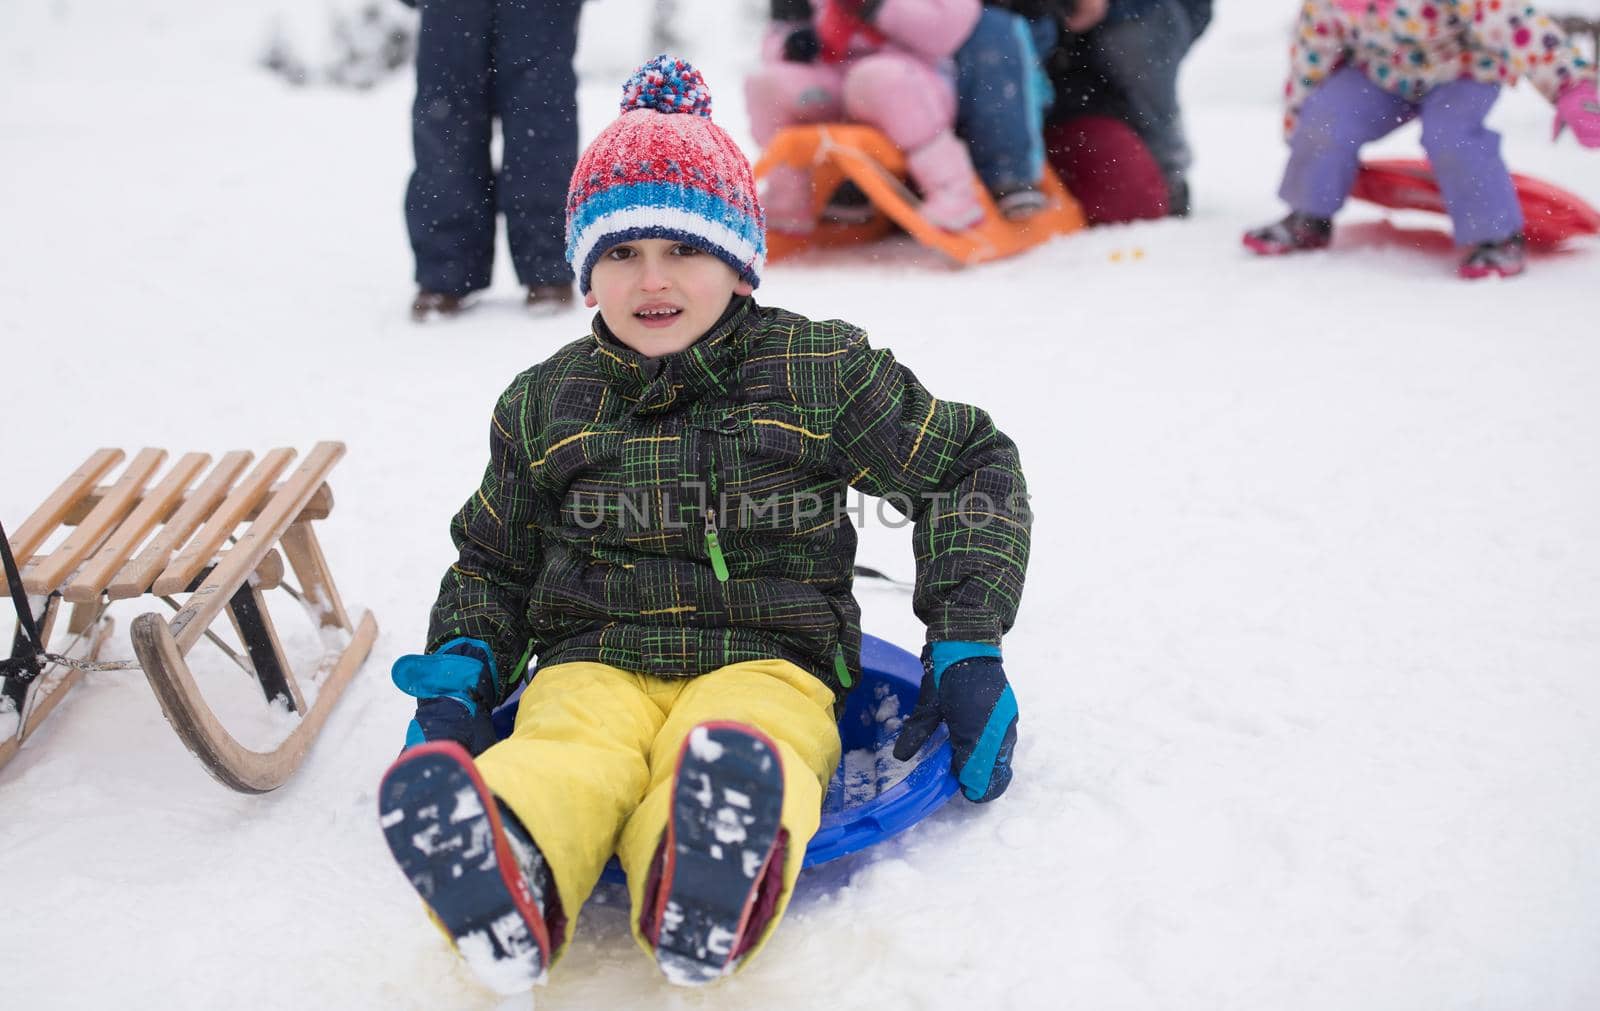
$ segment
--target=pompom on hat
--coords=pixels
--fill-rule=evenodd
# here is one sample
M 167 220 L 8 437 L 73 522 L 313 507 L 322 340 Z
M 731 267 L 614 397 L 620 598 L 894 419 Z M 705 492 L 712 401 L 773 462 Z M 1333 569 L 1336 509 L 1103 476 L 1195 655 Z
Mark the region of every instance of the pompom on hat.
M 711 121 L 711 96 L 700 73 L 688 63 L 662 54 L 641 67 L 624 85 L 621 113 L 581 154 L 572 177 L 566 204 L 566 257 L 576 273 L 581 293 L 589 293 L 592 268 L 600 255 L 619 243 L 648 238 L 663 238 L 687 243 L 726 262 L 744 282 L 757 287 L 766 256 L 765 221 L 748 159 L 724 130 Z

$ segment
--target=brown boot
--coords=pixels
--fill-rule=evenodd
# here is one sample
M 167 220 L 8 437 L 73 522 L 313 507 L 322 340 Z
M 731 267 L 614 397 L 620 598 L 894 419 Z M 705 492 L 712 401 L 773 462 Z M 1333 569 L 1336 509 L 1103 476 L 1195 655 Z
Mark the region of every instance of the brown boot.
M 414 322 L 423 323 L 434 317 L 451 317 L 460 313 L 465 307 L 465 300 L 461 297 L 419 289 L 411 306 L 411 317 Z
M 535 315 L 551 315 L 568 310 L 574 301 L 574 294 L 572 285 L 568 283 L 529 286 L 524 306 Z

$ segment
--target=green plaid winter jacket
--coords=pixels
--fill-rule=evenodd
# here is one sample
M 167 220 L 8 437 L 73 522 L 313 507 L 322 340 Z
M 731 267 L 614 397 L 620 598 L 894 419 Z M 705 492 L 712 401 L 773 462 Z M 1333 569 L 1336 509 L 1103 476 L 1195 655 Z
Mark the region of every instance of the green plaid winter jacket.
M 915 612 L 926 624 L 928 639 L 998 643 L 1017 613 L 1029 548 L 1029 516 L 1016 447 L 978 408 L 933 398 L 888 350 L 870 348 L 862 331 L 840 320 L 816 321 L 736 297 L 721 320 L 690 349 L 651 361 L 612 339 L 597 314 L 592 333 L 518 376 L 500 398 L 493 413 L 490 459 L 482 483 L 451 524 L 460 559 L 447 571 L 430 618 L 429 651 L 460 635 L 483 640 L 496 654 L 502 698 L 515 687 L 531 654 L 543 665 L 584 659 L 662 676 L 690 676 L 746 659 L 785 658 L 815 674 L 842 695 L 859 676 L 859 608 L 851 593 L 856 538 L 849 487 L 881 497 L 914 520 Z

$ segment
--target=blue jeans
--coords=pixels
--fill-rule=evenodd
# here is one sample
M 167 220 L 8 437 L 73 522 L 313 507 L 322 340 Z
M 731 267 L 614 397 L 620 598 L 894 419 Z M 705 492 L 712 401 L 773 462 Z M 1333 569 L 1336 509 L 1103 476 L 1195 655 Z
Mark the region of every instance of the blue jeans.
M 1279 194 L 1294 211 L 1329 218 L 1345 203 L 1359 170 L 1359 154 L 1362 144 L 1381 137 L 1420 114 L 1423 130 L 1422 139 L 1452 223 L 1456 241 L 1464 245 L 1503 239 L 1522 230 L 1523 217 L 1510 176 L 1500 153 L 1500 136 L 1483 124 L 1499 93 L 1499 85 L 1460 79 L 1433 88 L 1414 104 L 1373 84 L 1359 68 L 1347 66 L 1334 72 L 1307 96 L 1290 142 L 1291 153 Z
M 971 36 L 956 53 L 958 103 L 956 131 L 968 144 L 975 170 L 988 189 L 997 194 L 1036 184 L 1042 175 L 1045 159 L 1042 129 L 1044 112 L 1051 102 L 1051 87 L 1041 68 L 1041 57 L 1055 47 L 1056 23 L 1047 17 L 1032 22 L 1006 10 L 985 7 Z
M 1181 63 L 1198 36 L 1196 24 L 1181 0 L 1160 0 L 1135 19 L 1105 22 L 1088 34 L 1085 48 L 1088 58 L 1121 96 L 1128 123 L 1140 136 L 1169 180 L 1181 179 L 1192 163 L 1192 155 L 1183 129 L 1176 85 Z
M 417 90 L 411 118 L 416 166 L 407 189 L 405 207 L 408 230 L 416 262 L 416 283 L 425 290 L 460 296 L 490 285 L 497 212 L 505 214 L 513 264 L 520 282 L 528 286 L 569 282 L 573 276 L 565 261 L 564 210 L 566 193 L 577 154 L 576 80 L 572 65 L 581 0 L 421 0 L 417 59 Z M 490 160 L 494 119 L 500 119 L 504 150 L 498 176 Z

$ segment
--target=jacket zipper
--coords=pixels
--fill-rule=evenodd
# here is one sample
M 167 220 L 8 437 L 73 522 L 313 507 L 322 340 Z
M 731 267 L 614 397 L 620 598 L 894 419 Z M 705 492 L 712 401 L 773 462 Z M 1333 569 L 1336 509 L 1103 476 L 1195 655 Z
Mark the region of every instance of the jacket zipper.
M 707 506 L 705 510 L 704 538 L 708 556 L 717 579 L 721 582 L 728 581 L 730 574 L 720 543 L 716 522 L 716 509 L 710 504 L 717 501 L 715 448 L 712 440 L 715 434 L 703 432 L 709 452 L 702 455 L 707 481 Z M 841 643 L 836 642 L 833 654 L 834 673 L 841 686 L 846 689 L 853 687 L 854 681 L 850 674 Z
M 842 643 L 836 643 L 834 653 L 834 672 L 842 687 L 848 689 L 852 687 L 853 683 L 843 651 Z
M 705 542 L 708 555 L 717 579 L 721 582 L 728 581 L 730 573 L 720 545 L 716 523 L 716 511 L 712 503 L 717 502 L 715 449 L 711 442 L 715 436 L 703 432 L 702 435 L 710 449 L 709 463 L 706 468 L 707 486 L 707 507 L 705 511 Z

